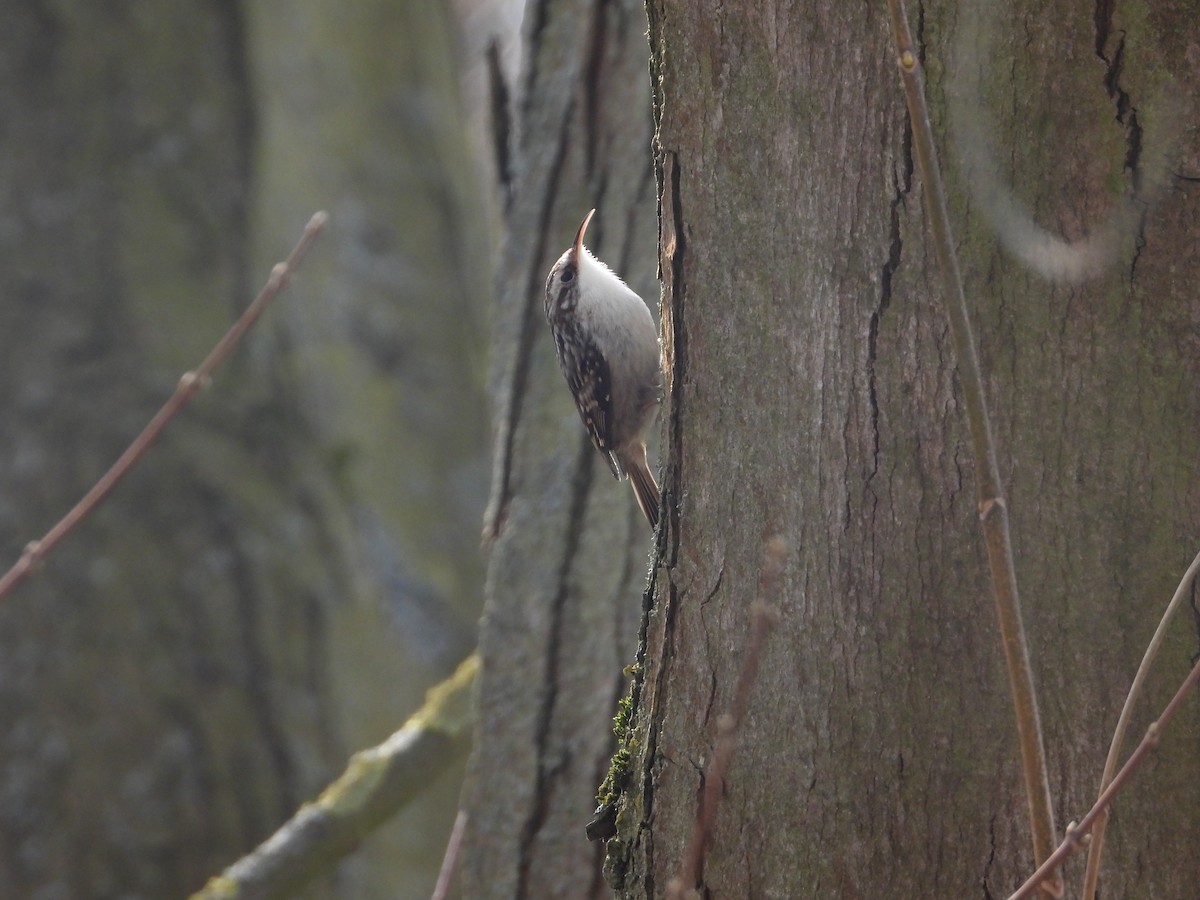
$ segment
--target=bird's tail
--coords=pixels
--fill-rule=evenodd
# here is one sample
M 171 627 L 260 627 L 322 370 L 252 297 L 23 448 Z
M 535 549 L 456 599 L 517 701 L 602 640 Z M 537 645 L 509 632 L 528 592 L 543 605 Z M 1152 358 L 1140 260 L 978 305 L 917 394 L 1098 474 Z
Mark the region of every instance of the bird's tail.
M 659 517 L 659 504 L 660 494 L 659 487 L 648 465 L 645 444 L 637 444 L 622 455 L 621 462 L 628 475 L 637 503 L 653 530 L 657 528 Z

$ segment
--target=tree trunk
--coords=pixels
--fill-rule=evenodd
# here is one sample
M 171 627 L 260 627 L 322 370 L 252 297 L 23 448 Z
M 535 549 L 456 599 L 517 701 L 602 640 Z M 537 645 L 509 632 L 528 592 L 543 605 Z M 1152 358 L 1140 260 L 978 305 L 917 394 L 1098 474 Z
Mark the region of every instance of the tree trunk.
M 350 753 L 391 733 L 468 649 L 481 570 L 475 538 L 484 481 L 480 335 L 482 229 L 463 156 L 449 20 L 441 3 L 155 5 L 122 3 L 5 4 L 0 14 L 0 122 L 0 297 L 0 565 L 8 565 L 91 485 L 250 299 L 316 208 L 329 208 L 331 224 L 299 276 L 247 343 L 104 506 L 0 610 L 0 897 L 182 897 L 262 839 L 343 768 Z M 428 897 L 459 789 L 452 771 L 413 812 L 315 895 Z
M 791 549 L 777 595 L 780 623 L 767 643 L 699 882 L 709 897 L 1004 897 L 1033 867 L 1012 712 L 975 514 L 974 471 L 918 177 L 883 4 L 819 2 L 797 6 L 652 0 L 649 6 L 658 127 L 664 322 L 670 381 L 664 486 L 672 502 L 647 634 L 630 778 L 608 862 L 621 897 L 658 897 L 682 869 L 718 724 L 742 667 L 766 538 L 781 534 Z M 962 183 L 951 179 L 951 202 L 1016 536 L 1016 552 L 1059 826 L 1090 807 L 1123 693 L 1174 585 L 1197 547 L 1200 479 L 1195 285 L 1200 278 L 1196 131 L 1182 131 L 1173 147 L 1142 145 L 1146 120 L 1168 108 L 1184 122 L 1196 122 L 1195 17 L 1182 9 L 1124 4 L 1094 12 L 1059 2 L 1008 8 L 996 27 L 982 109 L 992 118 L 1004 174 L 1045 225 L 1077 238 L 1139 177 L 1151 153 L 1169 153 L 1176 179 L 1098 279 L 1077 287 L 1053 286 L 998 248 Z M 1195 701 L 1119 803 L 1108 846 L 1104 896 L 1191 896 L 1200 877 L 1194 845 L 1200 796 Z M 949 49 L 967 13 L 939 3 L 911 11 L 924 48 L 936 129 L 945 138 L 945 93 L 962 64 Z M 1175 628 L 1138 720 L 1144 725 L 1182 678 L 1197 647 L 1194 625 Z
M 491 550 L 480 646 L 482 660 L 476 745 L 463 798 L 470 819 L 461 870 L 462 897 L 596 897 L 609 895 L 600 876 L 601 846 L 588 844 L 583 834 L 612 751 L 611 720 L 627 682 L 621 671 L 634 653 L 649 534 L 627 485 L 615 483 L 583 429 L 557 365 L 542 306 L 546 272 L 569 243 L 588 208 L 599 210 L 588 232 L 588 246 L 654 306 L 654 191 L 650 147 L 651 122 L 644 12 L 640 2 L 558 2 L 531 3 L 525 15 L 525 69 L 519 79 L 506 84 L 514 120 L 494 122 L 506 182 L 505 235 L 495 275 L 497 307 L 491 387 L 497 405 L 495 466 L 488 522 Z M 503 139 L 511 131 L 516 137 L 510 148 Z

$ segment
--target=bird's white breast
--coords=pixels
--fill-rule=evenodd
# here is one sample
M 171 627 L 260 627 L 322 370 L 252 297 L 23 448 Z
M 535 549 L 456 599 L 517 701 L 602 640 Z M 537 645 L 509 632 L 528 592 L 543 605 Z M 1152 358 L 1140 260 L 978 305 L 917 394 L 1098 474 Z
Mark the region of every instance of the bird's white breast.
M 589 324 L 591 332 L 596 335 L 609 359 L 611 371 L 632 371 L 642 378 L 655 376 L 659 367 L 659 350 L 657 329 L 646 303 L 609 268 L 584 248 L 579 261 L 578 281 L 580 293 L 577 315 Z

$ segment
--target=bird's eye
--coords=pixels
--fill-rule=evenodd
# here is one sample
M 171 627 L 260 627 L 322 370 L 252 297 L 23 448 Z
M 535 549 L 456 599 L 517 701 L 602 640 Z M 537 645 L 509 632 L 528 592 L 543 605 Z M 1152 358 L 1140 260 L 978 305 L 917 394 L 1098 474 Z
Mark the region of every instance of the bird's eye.
M 572 268 L 568 267 L 561 272 L 560 281 L 565 284 L 570 283 L 574 278 L 574 272 Z

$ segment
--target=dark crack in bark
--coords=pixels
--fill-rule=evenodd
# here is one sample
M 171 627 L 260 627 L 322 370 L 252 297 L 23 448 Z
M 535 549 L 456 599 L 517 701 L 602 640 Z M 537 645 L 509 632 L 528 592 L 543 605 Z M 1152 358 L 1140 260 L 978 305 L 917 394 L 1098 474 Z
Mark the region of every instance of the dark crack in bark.
M 868 326 L 867 377 L 873 444 L 872 470 L 867 480 L 869 484 L 879 469 L 880 443 L 879 419 L 880 415 L 877 390 L 876 365 L 878 357 L 878 338 L 881 321 L 891 303 L 893 278 L 901 263 L 902 245 L 900 212 L 911 189 L 914 169 L 912 150 L 912 133 L 911 124 L 906 117 L 902 146 L 903 177 L 894 177 L 894 191 L 890 206 L 889 246 L 888 255 L 881 269 L 881 291 L 878 305 L 871 315 Z
M 498 419 L 498 434 L 496 444 L 501 448 L 495 466 L 497 487 L 486 517 L 484 532 L 485 540 L 495 539 L 503 529 L 512 492 L 511 483 L 514 444 L 528 382 L 534 342 L 541 312 L 545 273 L 541 269 L 541 261 L 545 258 L 547 240 L 571 138 L 574 104 L 570 103 L 564 111 L 553 158 L 548 169 L 549 179 L 533 240 L 535 245 L 528 258 L 534 260 L 526 274 L 524 291 L 521 295 L 520 330 L 512 369 L 510 386 L 501 399 L 502 411 Z
M 488 44 L 486 55 L 492 147 L 499 190 L 502 196 L 503 206 L 506 212 L 510 210 L 514 193 L 514 178 L 511 143 L 513 138 L 512 103 L 511 92 L 502 67 L 498 42 L 494 40 Z
M 1123 166 L 1130 175 L 1135 197 L 1143 193 L 1144 172 L 1141 165 L 1144 134 L 1137 111 L 1128 92 L 1122 86 L 1121 79 L 1124 71 L 1126 40 L 1124 31 L 1117 32 L 1115 46 L 1109 55 L 1110 40 L 1114 37 L 1113 24 L 1115 0 L 1096 0 L 1094 15 L 1095 33 L 1095 53 L 1105 66 L 1103 83 L 1108 96 L 1115 106 L 1115 120 L 1126 130 L 1126 148 Z M 1134 254 L 1129 267 L 1130 280 L 1135 277 L 1138 263 L 1145 246 L 1145 213 L 1144 208 L 1136 223 Z
M 588 500 L 593 481 L 595 454 L 589 435 L 581 433 L 571 496 L 563 554 L 556 582 L 558 589 L 551 607 L 546 663 L 541 682 L 545 687 L 534 736 L 536 747 L 537 773 L 534 792 L 534 806 L 522 830 L 519 853 L 518 897 L 529 896 L 529 880 L 533 859 L 533 845 L 546 820 L 550 806 L 550 792 L 549 777 L 552 773 L 546 762 L 558 692 L 560 660 L 559 653 L 565 608 L 571 596 L 568 586 L 570 573 L 579 551 L 585 524 Z

